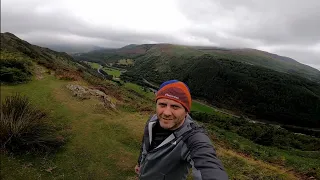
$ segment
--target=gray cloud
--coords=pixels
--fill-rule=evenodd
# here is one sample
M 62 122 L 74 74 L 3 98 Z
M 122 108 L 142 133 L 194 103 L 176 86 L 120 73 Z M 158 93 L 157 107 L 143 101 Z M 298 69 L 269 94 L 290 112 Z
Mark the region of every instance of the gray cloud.
M 182 13 L 193 22 L 195 28 L 189 29 L 189 33 L 198 36 L 205 37 L 212 42 L 216 42 L 222 46 L 233 47 L 250 47 L 252 48 L 265 47 L 261 50 L 272 50 L 271 52 L 291 57 L 299 61 L 310 65 L 319 69 L 320 65 L 320 47 L 316 45 L 320 43 L 320 22 L 319 24 L 320 15 L 319 11 L 320 7 L 320 1 L 316 0 L 305 1 L 291 0 L 287 0 L 279 1 L 273 0 L 263 3 L 261 1 L 245 0 L 241 1 L 231 0 L 215 0 L 217 1 L 204 0 L 199 3 L 192 0 L 179 0 L 179 6 Z M 309 50 L 310 47 L 314 47 L 314 51 Z M 278 45 L 281 48 L 273 48 Z M 298 46 L 300 48 L 290 48 Z
M 259 40 L 267 44 L 279 44 L 302 43 L 306 44 L 320 41 L 320 22 L 319 24 L 320 14 L 318 11 L 320 7 L 320 2 L 316 0 L 305 1 L 287 0 L 279 1 L 271 0 L 266 3 L 262 3 L 258 1 L 246 0 L 242 1 L 228 0 L 219 0 L 215 1 L 205 0 L 199 3 L 192 0 L 181 0 L 180 3 L 181 11 L 195 24 L 204 24 L 209 25 L 205 28 L 212 28 L 211 31 L 222 30 L 228 34 L 241 37 L 247 39 Z M 233 25 L 231 28 L 224 28 L 223 26 L 228 26 Z
M 271 0 L 267 2 L 248 0 L 241 1 L 231 0 L 204 0 L 200 1 L 190 0 L 178 0 L 174 3 L 177 12 L 185 18 L 185 22 L 174 22 L 180 29 L 171 30 L 167 25 L 162 26 L 167 30 L 159 30 L 155 31 L 151 30 L 140 31 L 139 27 L 134 27 L 127 28 L 113 24 L 95 24 L 81 18 L 75 13 L 73 7 L 60 5 L 63 1 L 46 2 L 48 1 L 32 0 L 27 1 L 17 0 L 3 0 L 1 6 L 1 32 L 11 32 L 32 43 L 45 44 L 88 44 L 107 47 L 119 47 L 133 43 L 137 44 L 146 43 L 174 43 L 192 45 L 211 45 L 235 48 L 240 47 L 257 48 L 290 57 L 319 69 L 320 65 L 320 13 L 317 12 L 320 7 L 320 1 L 316 0 L 301 1 L 295 0 L 285 0 L 281 1 Z M 143 11 L 146 7 L 132 7 L 139 11 Z M 81 13 L 86 14 L 93 13 L 89 10 Z M 160 24 L 169 20 L 164 18 Z M 145 20 L 144 24 L 148 25 L 149 21 Z M 147 14 L 144 16 L 151 16 L 154 14 Z M 130 16 L 130 14 L 125 14 L 125 16 Z M 169 12 L 163 11 L 164 14 Z
M 16 33 L 36 43 L 44 43 L 49 41 L 53 43 L 73 43 L 74 39 L 66 39 L 61 37 L 79 36 L 77 39 L 85 41 L 82 43 L 87 43 L 91 41 L 92 43 L 97 42 L 101 43 L 106 46 L 116 47 L 120 45 L 123 46 L 129 43 L 143 43 L 168 41 L 173 39 L 172 35 L 153 34 L 149 33 L 141 34 L 138 32 L 134 32 L 123 29 L 116 29 L 112 27 L 94 27 L 80 20 L 73 16 L 66 14 L 63 12 L 58 11 L 53 14 L 39 15 L 33 12 L 24 11 L 22 12 L 16 12 L 5 9 L 1 12 L 3 20 L 1 22 L 2 30 Z M 79 44 L 79 41 L 75 42 Z

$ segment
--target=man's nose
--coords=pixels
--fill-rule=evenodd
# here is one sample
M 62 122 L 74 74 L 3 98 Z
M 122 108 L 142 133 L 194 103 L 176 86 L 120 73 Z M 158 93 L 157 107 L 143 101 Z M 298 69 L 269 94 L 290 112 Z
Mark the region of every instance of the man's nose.
M 166 116 L 170 116 L 172 113 L 170 107 L 171 106 L 166 106 L 163 112 L 164 115 Z

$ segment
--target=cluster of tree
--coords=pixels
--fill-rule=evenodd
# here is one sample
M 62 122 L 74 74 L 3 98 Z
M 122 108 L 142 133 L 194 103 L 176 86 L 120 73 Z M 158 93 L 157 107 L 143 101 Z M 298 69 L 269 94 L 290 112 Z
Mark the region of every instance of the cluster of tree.
M 120 64 L 114 63 L 112 66 L 117 68 L 124 69 L 128 70 L 129 69 L 133 67 L 133 66 L 131 63 L 130 65 Z
M 283 73 L 261 67 L 238 62 L 227 59 L 218 59 L 211 55 L 205 55 L 196 57 L 185 57 L 185 63 L 179 64 L 181 57 L 172 57 L 167 61 L 156 56 L 147 58 L 142 61 L 137 61 L 136 66 L 123 75 L 128 79 L 141 79 L 142 77 L 154 83 L 159 84 L 169 79 L 178 79 L 184 81 L 189 87 L 193 97 L 201 98 L 205 99 L 213 105 L 242 113 L 254 118 L 286 124 L 307 127 L 320 128 L 320 85 L 307 79 L 301 77 Z
M 252 123 L 245 119 L 241 118 L 232 118 L 234 117 L 227 118 L 219 116 L 212 114 L 205 113 L 192 111 L 191 114 L 192 118 L 198 121 L 210 124 L 229 131 L 234 132 L 241 136 L 246 138 L 260 145 L 277 147 L 283 149 L 298 149 L 308 151 L 320 151 L 320 138 L 315 137 L 306 135 L 298 134 L 289 131 L 278 126 L 271 125 L 258 123 Z

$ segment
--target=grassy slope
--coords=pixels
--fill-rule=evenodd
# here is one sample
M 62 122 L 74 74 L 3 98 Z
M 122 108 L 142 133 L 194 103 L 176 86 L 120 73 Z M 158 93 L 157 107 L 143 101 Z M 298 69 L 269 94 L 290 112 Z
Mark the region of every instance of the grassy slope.
M 1 98 L 16 92 L 20 92 L 29 96 L 33 103 L 51 112 L 51 117 L 55 124 L 66 127 L 64 130 L 66 134 L 70 134 L 67 145 L 60 151 L 57 154 L 45 157 L 31 157 L 27 155 L 18 157 L 1 154 L 1 177 L 4 179 L 35 179 L 39 178 L 44 179 L 134 179 L 135 175 L 133 171 L 138 155 L 141 138 L 145 122 L 150 114 L 135 112 L 131 113 L 119 110 L 115 112 L 103 110 L 97 105 L 98 101 L 94 99 L 80 101 L 73 97 L 65 87 L 68 83 L 87 84 L 84 82 L 70 82 L 55 79 L 53 76 L 44 74 L 42 79 L 34 79 L 31 83 L 14 86 L 1 86 Z M 297 179 L 293 174 L 277 167 L 273 167 L 268 164 L 242 156 L 232 151 L 223 148 L 222 146 L 216 145 L 218 155 L 222 160 L 229 174 L 231 179 Z
M 206 106 L 198 102 L 193 101 L 192 104 L 191 110 L 194 111 L 199 111 L 201 112 L 212 113 L 216 111 L 212 108 L 208 106 Z
M 290 150 L 284 150 L 273 147 L 262 146 L 254 143 L 251 141 L 238 135 L 238 134 L 219 128 L 213 125 L 209 125 L 205 124 L 207 128 L 213 135 L 215 140 L 219 141 L 219 146 L 221 146 L 225 149 L 233 149 L 233 153 L 238 152 L 237 155 L 241 154 L 245 157 L 251 156 L 255 159 L 259 159 L 260 161 L 271 162 L 279 165 L 284 166 L 290 169 L 294 169 L 304 174 L 313 173 L 319 176 L 320 170 L 319 166 L 316 165 L 320 163 L 319 151 L 312 151 Z M 193 100 L 192 105 L 192 111 L 198 111 L 208 113 L 212 113 L 221 117 L 222 118 L 230 118 L 230 116 L 220 112 L 213 108 L 209 106 L 203 104 Z M 237 168 L 241 167 L 241 165 L 236 165 Z M 231 172 L 237 172 L 236 170 Z
M 98 101 L 93 99 L 83 102 L 76 100 L 64 86 L 71 82 L 55 80 L 53 76 L 48 76 L 41 80 L 18 86 L 5 86 L 1 87 L 1 98 L 15 92 L 21 92 L 29 96 L 34 103 L 52 112 L 55 123 L 67 125 L 67 130 L 71 134 L 70 139 L 65 148 L 53 156 L 47 157 L 46 159 L 23 156 L 17 159 L 13 158 L 3 157 L 2 170 L 2 177 L 6 179 L 34 179 L 39 176 L 46 178 L 87 179 L 103 179 L 107 177 L 111 179 L 124 179 L 134 175 L 131 168 L 135 165 L 139 147 L 139 138 L 134 139 L 133 137 L 138 137 L 139 133 L 127 128 L 129 127 L 143 126 L 146 118 L 138 114 L 129 114 L 122 111 L 121 121 L 117 118 L 120 112 L 104 112 L 98 105 Z M 46 172 L 50 167 L 55 169 L 50 173 Z M 138 120 L 135 122 L 126 122 L 133 119 Z M 24 169 L 25 164 L 32 164 Z

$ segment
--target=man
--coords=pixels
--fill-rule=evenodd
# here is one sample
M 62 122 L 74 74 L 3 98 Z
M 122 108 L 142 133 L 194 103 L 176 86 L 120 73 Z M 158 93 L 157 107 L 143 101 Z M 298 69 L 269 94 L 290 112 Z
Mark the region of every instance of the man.
M 186 179 L 189 167 L 193 168 L 192 172 L 195 180 L 224 180 L 228 178 L 221 162 L 217 157 L 214 149 L 209 138 L 205 133 L 204 129 L 198 126 L 191 118 L 188 114 L 191 107 L 191 97 L 189 89 L 184 83 L 176 80 L 170 80 L 161 85 L 156 95 L 156 114 L 151 117 L 146 124 L 143 137 L 141 151 L 135 170 L 141 180 L 182 180 Z

